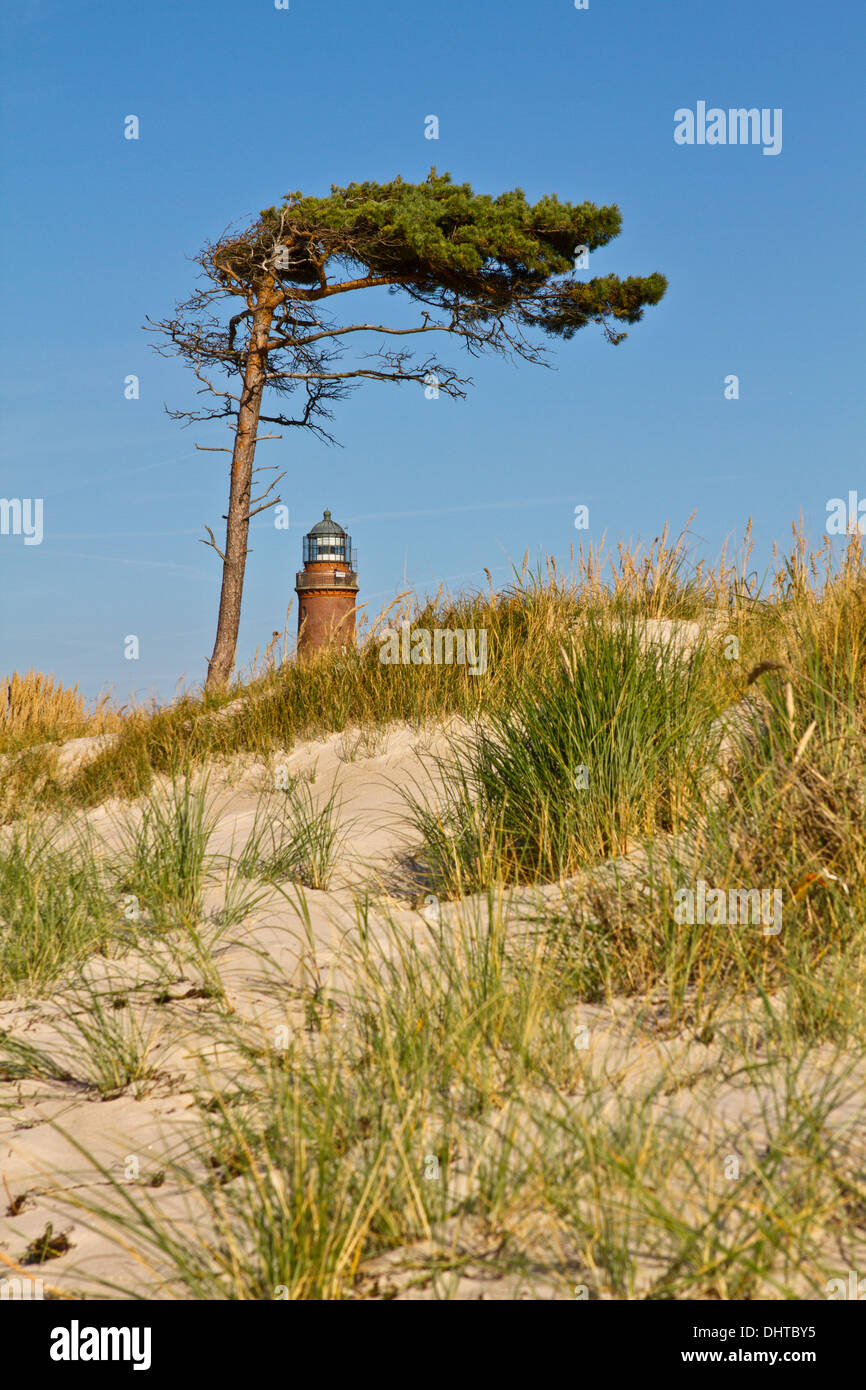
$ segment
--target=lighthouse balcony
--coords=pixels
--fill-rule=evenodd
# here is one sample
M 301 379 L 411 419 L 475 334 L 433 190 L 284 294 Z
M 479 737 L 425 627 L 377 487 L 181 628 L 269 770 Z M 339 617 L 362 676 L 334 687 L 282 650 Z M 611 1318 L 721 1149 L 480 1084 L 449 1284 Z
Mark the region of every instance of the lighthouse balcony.
M 296 572 L 296 588 L 298 592 L 306 590 L 325 589 L 330 590 L 335 589 L 358 590 L 358 577 L 355 571 L 347 567 L 327 565 L 316 570 L 308 569 Z

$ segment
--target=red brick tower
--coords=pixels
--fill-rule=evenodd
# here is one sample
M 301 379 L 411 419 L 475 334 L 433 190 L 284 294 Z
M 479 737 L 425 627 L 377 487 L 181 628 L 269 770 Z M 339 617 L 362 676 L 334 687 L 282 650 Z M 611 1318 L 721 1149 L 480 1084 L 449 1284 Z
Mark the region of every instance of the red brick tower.
M 296 574 L 296 591 L 298 598 L 298 654 L 309 653 L 330 645 L 345 647 L 353 645 L 355 636 L 355 609 L 358 584 L 355 553 L 351 546 L 351 538 L 342 527 L 332 520 L 330 511 L 326 509 L 322 518 L 303 539 L 304 568 Z

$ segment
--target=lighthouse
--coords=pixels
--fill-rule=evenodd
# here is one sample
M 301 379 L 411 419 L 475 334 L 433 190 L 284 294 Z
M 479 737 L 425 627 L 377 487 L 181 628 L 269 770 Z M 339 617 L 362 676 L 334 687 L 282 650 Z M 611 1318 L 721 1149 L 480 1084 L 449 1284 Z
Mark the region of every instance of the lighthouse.
M 303 538 L 303 569 L 296 575 L 296 591 L 298 598 L 298 654 L 308 654 L 328 646 L 346 647 L 353 645 L 355 636 L 355 611 L 358 582 L 356 570 L 356 554 L 351 545 L 351 538 L 326 509 L 322 517 Z

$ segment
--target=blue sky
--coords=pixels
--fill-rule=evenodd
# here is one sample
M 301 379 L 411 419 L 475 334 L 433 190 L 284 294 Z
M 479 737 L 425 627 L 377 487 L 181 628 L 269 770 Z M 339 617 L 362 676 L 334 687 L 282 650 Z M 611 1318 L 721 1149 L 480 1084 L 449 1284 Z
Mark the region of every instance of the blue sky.
M 353 180 L 423 179 L 432 164 L 488 194 L 520 185 L 528 195 L 619 204 L 624 231 L 592 260 L 591 273 L 666 274 L 669 293 L 615 349 L 592 327 L 552 349 L 551 370 L 492 359 L 467 366 L 456 343 L 445 359 L 474 376 L 466 401 L 426 400 L 422 388 L 368 383 L 337 408 L 335 449 L 295 430 L 260 447 L 259 462 L 279 465 L 292 528 L 277 531 L 266 513 L 254 521 L 239 652 L 243 663 L 285 623 L 304 533 L 327 506 L 355 537 L 363 599 L 374 613 L 407 582 L 422 591 L 484 584 L 484 565 L 504 584 L 526 550 L 568 558 L 576 503 L 589 505 L 591 537 L 652 539 L 666 519 L 677 531 L 695 508 L 694 543 L 709 559 L 753 517 L 760 564 L 801 513 L 813 539 L 822 536 L 828 498 L 866 489 L 861 440 L 863 172 L 860 110 L 864 12 L 848 0 L 737 0 L 713 6 L 687 1 L 592 0 L 582 12 L 569 0 L 440 0 L 435 5 L 393 0 L 295 0 L 282 12 L 269 0 L 18 1 L 3 16 L 4 255 L 3 440 L 0 498 L 44 498 L 43 544 L 0 534 L 0 671 L 42 669 L 93 693 L 164 697 L 203 678 L 214 637 L 220 578 L 218 557 L 197 542 L 206 522 L 219 536 L 227 493 L 227 457 L 194 449 L 224 442 L 219 426 L 180 428 L 162 408 L 193 406 L 195 379 L 179 363 L 158 358 L 141 326 L 191 292 L 198 247 L 296 188 L 314 194 Z M 759 146 L 679 146 L 673 141 L 675 110 L 711 106 L 783 109 L 783 151 L 767 157 Z M 140 139 L 123 139 L 124 117 L 138 115 Z M 124 639 L 139 636 L 140 660 L 124 659 Z M 140 399 L 123 398 L 128 374 L 140 377 Z M 723 397 L 728 374 L 739 376 L 739 400 Z M 424 139 L 427 115 L 439 117 L 439 140 Z

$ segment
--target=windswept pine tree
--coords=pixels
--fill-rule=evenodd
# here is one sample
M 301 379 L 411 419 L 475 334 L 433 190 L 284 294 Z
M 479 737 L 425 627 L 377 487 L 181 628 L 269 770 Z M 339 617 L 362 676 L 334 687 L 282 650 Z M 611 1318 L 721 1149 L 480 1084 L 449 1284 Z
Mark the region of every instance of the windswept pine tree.
M 225 545 L 221 550 L 208 526 L 209 541 L 223 561 L 218 627 L 206 684 L 211 690 L 227 684 L 235 662 L 250 519 L 281 499 L 273 493 L 280 476 L 253 498 L 256 446 L 262 424 L 309 429 L 328 442 L 333 404 L 361 381 L 436 383 L 439 392 L 461 398 L 469 381 L 433 354 L 416 353 L 414 340 L 431 341 L 426 335 L 451 335 L 471 356 L 489 351 L 535 363 L 545 360 L 538 335 L 566 338 L 593 321 L 614 345 L 625 339 L 624 325 L 639 322 L 646 305 L 659 303 L 667 286 L 663 275 L 575 279 L 575 253 L 597 251 L 620 233 L 621 215 L 616 205 L 570 204 L 551 194 L 531 205 L 519 188 L 491 198 L 433 171 L 424 182 L 354 183 L 320 198 L 292 192 L 243 231 L 227 233 L 196 256 L 205 283 L 169 317 L 149 325 L 165 338 L 157 350 L 182 357 L 215 401 L 201 410 L 169 412 L 173 418 L 195 421 L 226 419 L 234 435 Z M 385 288 L 401 294 L 412 315 L 389 313 L 389 322 L 354 315 L 358 292 Z M 383 302 L 380 295 L 371 301 L 381 319 Z

